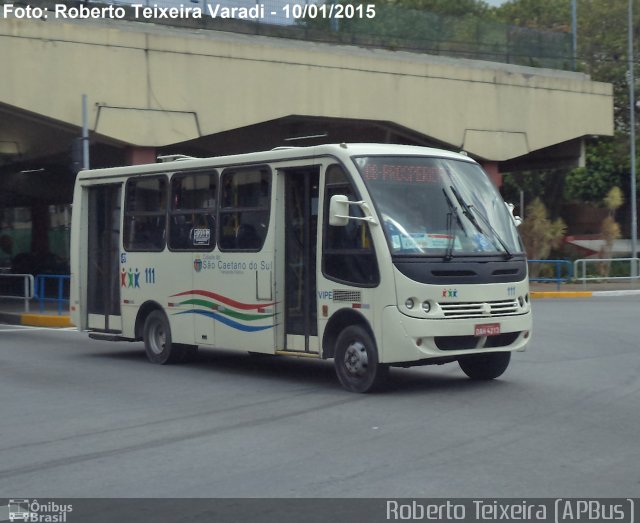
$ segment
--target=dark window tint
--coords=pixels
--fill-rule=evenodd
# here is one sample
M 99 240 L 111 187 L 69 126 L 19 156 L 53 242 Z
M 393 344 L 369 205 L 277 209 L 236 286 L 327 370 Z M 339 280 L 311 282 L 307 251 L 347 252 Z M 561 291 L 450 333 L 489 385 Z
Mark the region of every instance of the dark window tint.
M 329 167 L 326 173 L 324 222 L 325 228 L 323 250 L 323 271 L 325 275 L 331 278 L 353 284 L 367 286 L 376 285 L 379 281 L 379 272 L 367 222 L 352 220 L 345 226 L 329 226 L 329 208 L 331 196 L 339 194 L 347 196 L 350 201 L 359 201 L 355 189 L 340 166 L 335 165 Z M 357 205 L 349 205 L 349 216 L 362 217 L 363 213 Z
M 208 251 L 212 250 L 215 244 L 215 221 L 217 190 L 217 175 L 213 173 L 176 174 L 171 181 L 171 209 L 169 223 L 169 247 L 173 250 Z
M 124 233 L 124 248 L 129 251 L 160 251 L 164 249 L 165 241 L 167 190 L 167 182 L 165 177 L 152 177 L 148 178 L 134 179 L 128 181 L 126 187 Z
M 262 248 L 267 233 L 269 222 L 271 174 L 267 168 L 253 168 L 251 169 L 227 170 L 221 176 L 221 199 L 219 245 L 223 250 L 242 250 L 257 251 Z

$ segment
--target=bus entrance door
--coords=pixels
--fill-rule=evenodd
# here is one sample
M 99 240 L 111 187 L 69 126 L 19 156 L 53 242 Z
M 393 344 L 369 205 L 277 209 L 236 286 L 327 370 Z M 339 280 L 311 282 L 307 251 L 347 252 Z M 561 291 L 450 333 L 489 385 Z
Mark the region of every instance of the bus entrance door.
M 119 256 L 121 212 L 121 184 L 88 186 L 88 237 L 87 250 L 88 254 L 87 267 L 87 324 L 89 329 L 115 333 L 121 332 L 122 326 L 120 304 L 120 263 Z
M 317 324 L 316 283 L 316 263 L 319 184 L 319 167 L 307 167 L 285 170 L 285 345 L 285 350 L 298 352 L 319 353 Z

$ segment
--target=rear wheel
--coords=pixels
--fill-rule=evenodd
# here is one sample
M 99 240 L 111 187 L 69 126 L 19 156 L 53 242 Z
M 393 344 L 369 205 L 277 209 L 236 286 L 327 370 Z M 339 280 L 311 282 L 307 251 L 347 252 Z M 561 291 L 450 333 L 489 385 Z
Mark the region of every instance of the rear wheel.
M 174 363 L 182 360 L 184 353 L 184 346 L 172 343 L 171 330 L 167 317 L 162 311 L 156 310 L 148 315 L 145 321 L 144 328 L 144 338 L 145 350 L 148 358 L 152 363 L 163 364 Z
M 388 366 L 379 363 L 377 349 L 373 340 L 366 330 L 359 326 L 349 326 L 342 331 L 337 339 L 334 363 L 337 376 L 343 387 L 349 391 L 363 393 L 379 388 L 386 380 L 388 376 Z
M 511 352 L 498 352 L 485 354 L 461 357 L 458 362 L 464 373 L 470 378 L 476 380 L 489 380 L 494 379 L 502 375 L 508 367 L 511 356 Z

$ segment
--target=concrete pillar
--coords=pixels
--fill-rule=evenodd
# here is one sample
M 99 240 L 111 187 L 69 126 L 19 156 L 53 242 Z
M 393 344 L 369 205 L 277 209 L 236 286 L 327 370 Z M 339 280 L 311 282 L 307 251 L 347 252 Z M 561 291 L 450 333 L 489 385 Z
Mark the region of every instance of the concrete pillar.
M 487 173 L 494 184 L 499 188 L 502 186 L 502 175 L 499 171 L 499 167 L 497 162 L 486 161 L 484 162 L 480 162 L 483 168 Z
M 126 149 L 125 160 L 127 165 L 138 165 L 143 164 L 156 163 L 156 149 L 153 147 L 143 147 L 131 146 Z

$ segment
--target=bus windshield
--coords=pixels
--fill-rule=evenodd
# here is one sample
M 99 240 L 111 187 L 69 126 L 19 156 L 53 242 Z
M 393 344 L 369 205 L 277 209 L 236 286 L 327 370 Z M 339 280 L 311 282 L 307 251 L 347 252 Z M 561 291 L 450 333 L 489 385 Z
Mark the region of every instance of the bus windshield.
M 479 165 L 468 161 L 430 157 L 366 156 L 353 159 L 367 185 L 382 222 L 392 255 L 429 256 L 440 256 L 448 260 L 456 256 L 499 255 L 509 258 L 523 250 L 514 222 L 499 193 Z

